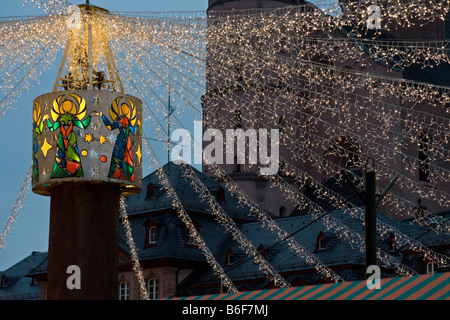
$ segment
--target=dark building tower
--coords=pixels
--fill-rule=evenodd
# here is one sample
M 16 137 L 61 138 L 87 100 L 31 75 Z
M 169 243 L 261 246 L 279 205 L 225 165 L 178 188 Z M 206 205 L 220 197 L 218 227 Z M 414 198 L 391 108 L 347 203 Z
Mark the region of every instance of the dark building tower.
M 367 159 L 373 158 L 377 167 L 377 185 L 381 190 L 395 177 L 400 178 L 379 208 L 398 220 L 415 216 L 418 198 L 429 214 L 439 213 L 449 208 L 442 199 L 448 196 L 447 176 L 449 168 L 445 153 L 449 150 L 448 135 L 443 132 L 441 123 L 448 123 L 448 116 L 442 103 L 436 108 L 437 101 L 425 100 L 419 103 L 409 98 L 405 91 L 400 94 L 380 90 L 387 78 L 401 84 L 404 79 L 448 87 L 449 64 L 442 62 L 432 67 L 422 68 L 426 55 L 418 58 L 392 56 L 387 60 L 376 54 L 380 47 L 376 41 L 387 41 L 392 46 L 403 48 L 409 39 L 430 41 L 431 50 L 446 38 L 446 29 L 450 30 L 448 20 L 431 19 L 424 25 L 415 17 L 385 14 L 402 7 L 391 8 L 378 1 L 382 18 L 380 30 L 367 30 L 366 23 L 359 21 L 368 16 L 358 15 L 364 7 L 355 8 L 351 0 L 340 2 L 342 18 L 348 24 L 333 28 L 327 21 L 313 30 L 305 25 L 323 14 L 314 4 L 304 1 L 244 1 L 210 0 L 208 9 L 207 78 L 203 105 L 204 129 L 220 129 L 224 144 L 222 149 L 212 148 L 214 138 L 203 142 L 205 153 L 210 155 L 244 191 L 264 209 L 275 215 L 289 216 L 298 205 L 298 201 L 287 201 L 281 189 L 272 187 L 272 181 L 259 171 L 265 165 L 259 150 L 249 148 L 255 141 L 259 147 L 264 137 L 260 132 L 267 130 L 267 151 L 278 151 L 277 174 L 299 192 L 305 193 L 309 187 L 324 184 L 342 169 L 361 172 Z M 238 139 L 230 138 L 232 145 L 227 144 L 227 131 L 235 134 L 239 132 L 246 148 L 245 158 L 239 158 Z M 356 46 L 348 55 L 339 43 L 356 44 L 358 39 L 368 39 L 365 46 Z M 211 177 L 215 174 L 213 167 L 205 165 L 203 172 Z M 303 12 L 314 12 L 314 18 L 302 23 L 301 19 L 309 19 Z M 271 150 L 271 141 L 278 141 L 277 149 Z M 257 164 L 250 164 L 256 153 Z M 277 129 L 277 136 L 271 134 L 271 129 Z
M 286 126 L 286 103 L 293 104 L 289 101 L 283 101 L 277 92 L 277 87 L 286 85 L 282 79 L 265 78 L 266 74 L 271 76 L 272 70 L 263 66 L 265 59 L 261 54 L 264 49 L 260 47 L 257 39 L 238 27 L 235 32 L 222 34 L 223 21 L 227 21 L 236 26 L 243 25 L 246 14 L 254 9 L 256 13 L 261 10 L 303 4 L 301 0 L 281 0 L 277 1 L 261 0 L 210 0 L 208 11 L 208 36 L 224 38 L 207 43 L 207 91 L 203 99 L 204 131 L 208 129 L 220 129 L 225 144 L 227 140 L 227 135 L 232 131 L 245 140 L 245 159 L 239 156 L 239 138 L 228 140 L 236 143 L 224 145 L 222 162 L 221 166 L 234 181 L 254 200 L 264 209 L 275 215 L 289 215 L 295 204 L 284 201 L 283 196 L 280 192 L 270 187 L 266 178 L 259 175 L 261 167 L 269 167 L 271 172 L 286 176 L 283 158 L 293 159 L 292 153 L 280 144 L 289 130 L 295 129 Z M 263 161 L 259 147 L 266 141 L 269 161 Z M 214 175 L 214 170 L 204 165 L 204 174 Z M 302 159 L 294 161 L 296 166 L 303 167 Z M 204 142 L 203 146 L 208 153 L 210 142 Z M 283 54 L 282 44 L 278 43 L 278 51 Z M 249 48 L 253 56 L 244 56 Z M 297 131 L 288 133 L 298 135 Z M 264 134 L 267 129 L 267 139 Z

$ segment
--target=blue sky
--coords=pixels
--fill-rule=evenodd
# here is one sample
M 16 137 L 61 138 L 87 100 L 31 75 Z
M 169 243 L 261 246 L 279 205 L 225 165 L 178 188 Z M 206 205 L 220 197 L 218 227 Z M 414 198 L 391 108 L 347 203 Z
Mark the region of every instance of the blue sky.
M 52 91 L 57 69 L 53 68 L 41 75 L 39 84 L 35 84 L 29 91 L 22 93 L 18 101 L 16 110 L 8 110 L 4 116 L 0 118 L 0 164 L 2 168 L 2 174 L 0 180 L 0 233 L 2 232 L 19 194 L 31 162 L 31 143 L 32 139 L 31 128 L 32 102 L 34 98 L 42 94 Z M 33 251 L 47 251 L 48 247 L 49 216 L 50 198 L 33 194 L 30 187 L 24 202 L 24 206 L 18 213 L 17 221 L 12 225 L 13 229 L 6 238 L 6 247 L 0 249 L 0 271 L 8 268 L 27 256 Z M 206 11 L 208 0 L 134 0 L 130 1 L 118 0 L 90 0 L 91 4 L 106 8 L 111 11 L 145 12 L 182 11 Z M 30 0 L 27 5 L 23 5 L 26 0 L 0 0 L 0 17 L 39 15 L 45 14 L 41 8 L 34 7 Z M 74 4 L 82 4 L 86 1 L 70 1 Z M 165 163 L 167 159 L 161 158 L 161 164 Z M 144 174 L 149 174 L 144 169 Z

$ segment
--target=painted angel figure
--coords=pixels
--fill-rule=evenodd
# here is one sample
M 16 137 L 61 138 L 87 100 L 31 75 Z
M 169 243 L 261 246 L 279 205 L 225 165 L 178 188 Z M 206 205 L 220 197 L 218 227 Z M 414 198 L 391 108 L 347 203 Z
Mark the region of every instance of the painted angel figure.
M 107 177 L 134 182 L 134 167 L 132 155 L 130 134 L 135 134 L 136 128 L 136 109 L 132 101 L 128 97 L 124 103 L 118 104 L 123 97 L 119 97 L 112 102 L 109 112 L 112 122 L 103 114 L 102 118 L 105 125 L 109 130 L 119 130 L 114 147 L 112 155 L 110 169 Z
M 68 99 L 62 100 L 63 95 L 54 100 L 51 115 L 54 123 L 47 119 L 47 125 L 52 132 L 60 128 L 57 141 L 57 152 L 52 171 L 51 178 L 82 177 L 83 173 L 80 154 L 77 144 L 77 133 L 73 130 L 75 126 L 83 129 L 87 128 L 91 119 L 90 115 L 85 118 L 86 110 L 85 100 L 76 94 L 70 94 L 77 102 L 78 108 L 74 101 Z

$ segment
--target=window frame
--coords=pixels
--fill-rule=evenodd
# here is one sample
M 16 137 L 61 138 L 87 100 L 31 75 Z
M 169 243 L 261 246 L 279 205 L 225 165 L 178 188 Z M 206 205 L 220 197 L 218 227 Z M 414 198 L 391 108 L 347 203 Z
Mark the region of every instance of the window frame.
M 437 264 L 431 261 L 429 261 L 428 263 L 427 261 L 425 268 L 426 266 L 426 274 L 435 274 L 437 271 Z M 430 273 L 430 268 L 429 268 L 431 266 L 431 271 Z
M 158 232 L 159 232 L 158 228 L 158 224 L 153 221 L 154 220 L 148 219 L 144 224 L 145 228 L 146 226 L 145 243 L 144 248 L 150 247 L 154 247 L 158 245 Z M 152 234 L 150 233 L 153 232 Z
M 229 249 L 226 254 L 226 266 L 233 266 L 235 262 L 234 261 L 234 252 L 230 249 Z
M 152 277 L 147 279 L 147 289 L 148 297 L 150 300 L 154 300 L 158 299 L 159 291 L 159 278 L 157 277 Z M 151 283 L 152 281 L 152 285 Z
M 129 300 L 130 285 L 129 281 L 125 280 L 123 280 L 119 282 L 119 300 Z M 124 288 L 121 286 L 124 284 L 126 284 L 126 287 Z M 123 291 L 124 289 L 124 293 Z

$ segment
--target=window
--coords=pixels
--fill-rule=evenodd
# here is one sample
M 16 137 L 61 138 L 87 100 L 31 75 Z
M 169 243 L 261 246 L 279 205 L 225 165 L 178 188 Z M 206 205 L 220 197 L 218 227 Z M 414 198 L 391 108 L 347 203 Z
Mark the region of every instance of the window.
M 257 249 L 258 253 L 260 253 L 260 256 L 265 259 L 266 258 L 265 253 L 265 247 L 262 245 L 260 245 Z M 257 263 L 256 261 L 255 259 L 255 263 Z
M 426 273 L 429 274 L 433 274 L 437 272 L 437 267 L 436 263 L 430 262 L 429 261 L 426 265 Z
M 119 284 L 119 300 L 129 300 L 129 282 L 127 281 L 121 281 Z
M 229 266 L 234 264 L 234 252 L 230 249 L 229 249 L 226 256 L 226 265 L 228 265 Z
M 317 251 L 322 251 L 326 249 L 326 237 L 324 233 L 322 232 L 320 232 L 317 238 L 317 243 L 316 245 Z
M 216 193 L 217 194 L 216 199 L 219 203 L 221 203 L 225 202 L 225 190 L 221 187 L 219 187 Z
M 157 227 L 155 226 L 153 226 L 148 229 L 148 243 L 151 244 L 156 244 L 157 240 Z
M 146 228 L 146 232 L 145 247 L 148 247 L 157 246 L 158 231 L 158 227 L 156 223 L 153 220 L 149 219 L 143 224 Z
M 148 295 L 149 299 L 155 300 L 153 299 L 158 299 L 158 279 L 156 278 L 149 278 L 147 282 L 147 287 Z
M 145 200 L 152 199 L 154 198 L 154 188 L 153 184 L 149 183 L 147 186 L 147 191 Z
M 392 234 L 390 234 L 388 240 L 387 239 L 388 247 L 388 252 L 390 253 L 394 253 L 396 252 L 396 248 L 395 244 L 396 240 L 394 235 Z
M 7 278 L 5 274 L 3 274 L 1 280 L 1 285 L 0 287 L 3 288 L 7 287 Z
M 186 238 L 185 239 L 185 245 L 189 246 L 193 246 L 197 245 L 195 243 L 195 237 L 194 235 L 190 233 L 188 229 L 185 229 Z

